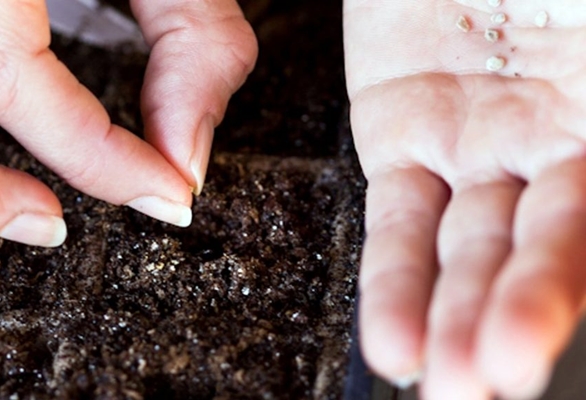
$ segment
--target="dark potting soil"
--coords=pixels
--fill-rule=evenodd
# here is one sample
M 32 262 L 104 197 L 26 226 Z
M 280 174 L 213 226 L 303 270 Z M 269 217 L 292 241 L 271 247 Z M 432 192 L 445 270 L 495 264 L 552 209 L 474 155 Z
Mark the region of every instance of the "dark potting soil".
M 69 231 L 67 242 L 57 250 L 28 247 L 3 240 L 0 245 L 0 399 L 339 399 L 344 382 L 362 229 L 364 184 L 354 154 L 347 118 L 347 102 L 344 88 L 341 31 L 341 1 L 329 0 L 249 0 L 242 3 L 259 37 L 261 52 L 255 72 L 231 102 L 224 122 L 217 131 L 207 183 L 201 196 L 193 201 L 194 223 L 184 230 L 152 220 L 128 208 L 112 206 L 77 192 L 37 162 L 5 133 L 0 136 L 0 161 L 6 165 L 28 172 L 46 182 L 60 197 Z M 55 36 L 52 49 L 103 102 L 115 122 L 140 133 L 139 93 L 146 57 L 122 51 L 104 51 Z

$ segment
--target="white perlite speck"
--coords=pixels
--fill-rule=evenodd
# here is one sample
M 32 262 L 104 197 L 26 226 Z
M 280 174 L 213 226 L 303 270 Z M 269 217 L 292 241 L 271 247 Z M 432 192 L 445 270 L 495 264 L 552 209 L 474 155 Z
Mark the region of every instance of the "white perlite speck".
M 495 72 L 500 70 L 505 67 L 506 62 L 504 58 L 496 56 L 491 56 L 486 62 L 486 69 L 492 72 Z
M 549 15 L 544 11 L 540 11 L 536 16 L 534 21 L 536 26 L 542 28 L 544 28 L 548 23 L 549 19 Z
M 493 7 L 497 7 L 501 5 L 502 1 L 503 0 L 487 0 L 489 6 Z
M 491 15 L 491 22 L 496 25 L 500 25 L 504 24 L 507 20 L 507 18 L 506 14 L 502 13 L 496 13 Z
M 469 32 L 470 30 L 470 25 L 466 17 L 462 16 L 459 16 L 459 17 L 456 24 L 457 28 L 464 32 Z
M 494 43 L 498 40 L 500 36 L 498 31 L 493 29 L 486 29 L 485 32 L 484 36 L 486 40 L 492 43 Z

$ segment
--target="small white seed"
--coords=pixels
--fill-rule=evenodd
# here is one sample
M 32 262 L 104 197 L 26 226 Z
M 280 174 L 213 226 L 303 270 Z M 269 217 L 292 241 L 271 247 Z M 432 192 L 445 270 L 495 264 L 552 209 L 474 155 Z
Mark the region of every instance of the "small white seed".
M 486 29 L 485 32 L 484 36 L 486 40 L 492 43 L 494 43 L 499 40 L 499 38 L 500 36 L 498 31 L 493 29 Z
M 507 20 L 507 18 L 506 14 L 502 13 L 496 13 L 491 15 L 491 22 L 496 25 L 500 25 L 504 24 Z
M 463 16 L 459 16 L 459 17 L 456 24 L 457 28 L 464 32 L 469 32 L 471 27 L 467 19 Z
M 495 72 L 500 70 L 505 67 L 506 62 L 504 58 L 496 56 L 491 56 L 486 62 L 486 68 L 488 71 Z
M 489 6 L 494 7 L 499 7 L 501 5 L 502 1 L 503 0 L 487 0 Z
M 549 15 L 544 11 L 540 11 L 536 16 L 534 22 L 537 27 L 542 28 L 543 28 L 548 24 L 549 20 Z

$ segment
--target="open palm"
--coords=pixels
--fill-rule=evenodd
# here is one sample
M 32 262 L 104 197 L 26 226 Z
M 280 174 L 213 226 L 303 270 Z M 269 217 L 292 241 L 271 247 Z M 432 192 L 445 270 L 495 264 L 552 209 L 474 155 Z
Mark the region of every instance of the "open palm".
M 366 359 L 379 374 L 399 384 L 411 382 L 423 370 L 423 395 L 429 399 L 487 399 L 495 393 L 507 397 L 537 397 L 547 383 L 554 361 L 568 341 L 579 318 L 586 292 L 586 56 L 582 49 L 586 39 L 586 0 L 504 1 L 496 9 L 483 0 L 430 0 L 414 1 L 346 0 L 344 17 L 347 80 L 352 109 L 352 127 L 362 167 L 369 182 L 367 198 L 367 234 L 360 278 L 362 343 Z M 494 73 L 486 70 L 486 61 L 493 56 L 505 61 L 503 68 Z M 543 10 L 550 17 L 546 26 L 538 29 L 533 20 Z M 503 12 L 508 21 L 498 26 L 491 22 L 491 14 Z M 492 43 L 483 36 L 488 27 L 498 31 L 499 39 Z M 461 16 L 468 20 L 471 30 L 466 33 L 455 25 Z

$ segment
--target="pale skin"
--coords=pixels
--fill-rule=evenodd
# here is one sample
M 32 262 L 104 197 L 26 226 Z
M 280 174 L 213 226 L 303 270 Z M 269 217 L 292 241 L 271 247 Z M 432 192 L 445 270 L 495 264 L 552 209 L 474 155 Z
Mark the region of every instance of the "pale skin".
M 517 2 L 506 0 L 495 10 L 484 0 L 346 0 L 344 5 L 347 78 L 356 146 L 369 184 L 367 198 L 367 233 L 360 275 L 362 344 L 365 357 L 374 370 L 389 381 L 407 383 L 420 374 L 424 399 L 488 399 L 493 393 L 512 398 L 534 397 L 546 386 L 553 363 L 568 341 L 581 312 L 586 286 L 585 255 L 586 229 L 586 54 L 582 51 L 586 35 L 586 2 L 580 0 Z M 4 0 L 0 5 L 0 124 L 43 162 L 80 190 L 114 204 L 128 204 L 156 218 L 180 225 L 189 224 L 192 192 L 201 190 L 214 126 L 220 123 L 229 97 L 242 83 L 254 64 L 257 49 L 254 37 L 234 0 L 192 1 L 132 1 L 133 10 L 152 49 L 142 100 L 148 144 L 112 124 L 101 105 L 48 50 L 49 36 L 46 9 L 42 0 Z M 58 199 L 46 186 L 27 174 L 2 168 L 0 177 L 0 209 L 0 237 L 51 247 L 64 241 L 62 211 Z M 510 20 L 499 28 L 500 39 L 492 44 L 483 37 L 492 12 L 505 12 Z M 485 69 L 485 61 L 495 54 L 507 59 L 504 69 L 492 74 Z M 533 26 L 534 15 L 545 9 L 551 20 L 543 30 Z M 463 32 L 455 26 L 460 14 L 470 20 L 471 32 Z M 24 220 L 13 229 L 11 222 L 24 215 Z
M 579 0 L 504 1 L 497 9 L 484 0 L 427 0 L 417 1 L 345 0 L 344 18 L 347 77 L 351 108 L 351 120 L 358 153 L 368 184 L 366 218 L 367 234 L 360 273 L 362 348 L 369 365 L 385 379 L 406 385 L 420 378 L 423 399 L 484 400 L 496 394 L 506 398 L 534 398 L 544 390 L 554 363 L 569 339 L 582 312 L 586 285 L 586 56 L 581 49 L 586 40 L 586 1 Z M 483 38 L 492 13 L 505 12 L 509 21 L 497 28 L 501 36 L 495 44 Z M 486 59 L 496 55 L 507 60 L 503 69 L 497 72 L 486 71 Z M 550 17 L 545 28 L 535 27 L 534 17 L 544 9 Z M 455 25 L 462 14 L 470 21 L 471 31 L 466 33 Z
M 141 100 L 147 143 L 120 127 L 112 124 L 102 105 L 56 58 L 48 48 L 50 40 L 49 21 L 44 0 L 3 0 L 0 4 L 0 125 L 42 162 L 80 191 L 117 205 L 127 205 L 155 218 L 180 226 L 187 226 L 191 221 L 192 192 L 199 193 L 203 185 L 214 129 L 221 121 L 230 96 L 238 89 L 254 66 L 257 53 L 256 38 L 235 0 L 168 0 L 164 1 L 132 0 L 131 5 L 151 51 Z M 60 203 L 50 189 L 31 176 L 5 168 L 0 168 L 0 236 L 32 245 L 58 246 L 66 239 L 66 228 Z

